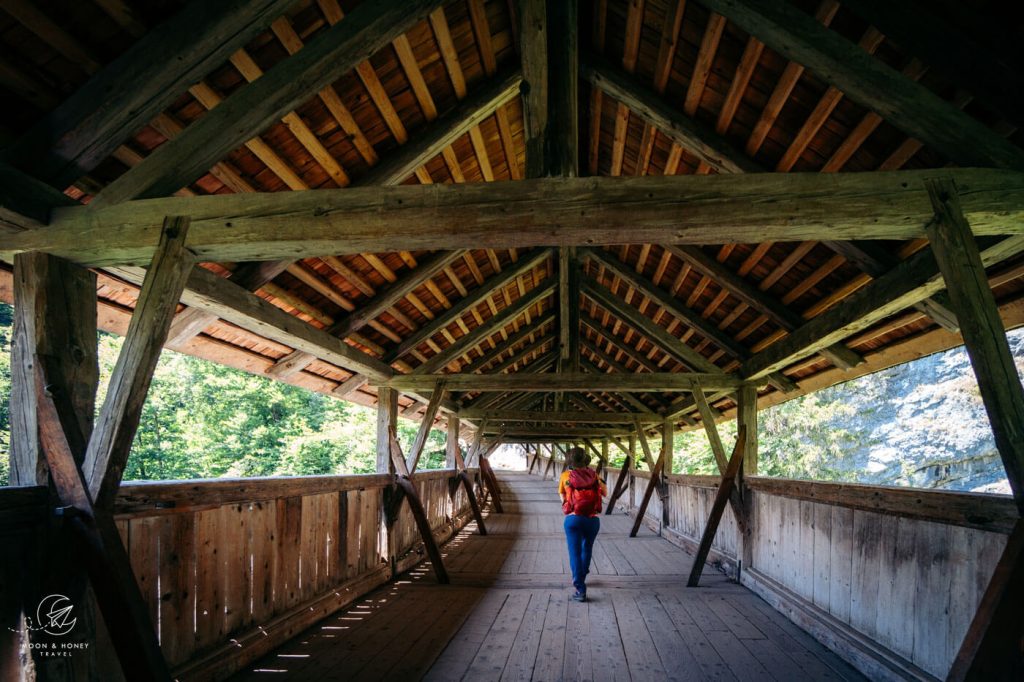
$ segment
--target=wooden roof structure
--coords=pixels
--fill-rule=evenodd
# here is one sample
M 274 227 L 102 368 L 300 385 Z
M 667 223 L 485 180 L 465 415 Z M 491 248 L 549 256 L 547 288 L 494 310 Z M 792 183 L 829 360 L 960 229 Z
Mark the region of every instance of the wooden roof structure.
M 494 197 L 529 174 L 527 152 L 522 81 L 538 36 L 520 36 L 521 10 L 512 2 L 384 3 L 372 10 L 334 1 L 229 3 L 207 16 L 191 5 L 165 2 L 136 6 L 124 2 L 35 3 L 7 0 L 2 17 L 4 112 L 7 164 L 95 209 L 142 197 L 197 197 L 314 190 L 299 212 L 320 201 L 319 191 L 385 185 L 497 183 Z M 844 241 L 839 233 L 772 236 L 770 231 L 707 228 L 701 236 L 649 240 L 625 215 L 593 214 L 606 236 L 579 239 L 587 248 L 560 253 L 524 230 L 526 217 L 490 206 L 494 246 L 468 238 L 448 250 L 429 229 L 445 232 L 446 212 L 410 217 L 408 235 L 382 220 L 395 236 L 349 249 L 310 246 L 294 257 L 271 261 L 249 254 L 197 250 L 211 276 L 226 277 L 265 301 L 397 373 L 551 373 L 572 336 L 574 368 L 590 373 L 739 372 L 756 356 L 859 293 L 875 292 L 900 263 L 927 258 L 924 238 Z M 929 23 L 956 28 L 961 41 L 924 40 L 902 12 L 867 1 L 734 6 L 710 2 L 587 2 L 571 28 L 577 45 L 571 174 L 601 177 L 921 170 L 960 166 L 1022 167 L 1018 78 L 1001 41 L 980 42 L 974 30 L 1011 19 L 990 6 L 971 23 L 929 7 Z M 905 306 L 877 297 L 879 313 L 850 326 L 834 344 L 781 358 L 759 394 L 763 405 L 947 346 L 957 325 L 945 294 L 938 290 Z M 377 392 L 359 364 L 299 351 L 289 337 L 260 333 L 254 322 L 208 311 L 181 311 L 167 346 L 370 405 Z M 692 426 L 699 415 L 695 401 L 654 390 L 626 395 L 611 389 L 577 393 L 565 407 L 574 411 L 640 411 Z M 138 276 L 110 268 L 98 280 L 104 327 L 121 332 L 137 297 Z M 1018 324 L 1024 258 L 1007 248 L 991 258 L 990 285 L 1012 324 Z M 467 385 L 443 411 L 529 405 L 525 394 L 483 395 Z M 955 55 L 968 51 L 982 77 L 966 77 Z M 823 175 L 806 190 L 840 193 L 835 180 Z M 406 416 L 425 410 L 427 400 L 402 396 Z M 702 185 L 666 183 L 666 196 Z M 720 411 L 734 407 L 727 393 L 712 399 Z M 544 210 L 526 190 L 522 210 Z M 66 212 L 69 227 L 87 212 L 75 207 Z M 950 137 L 934 126 L 956 125 L 963 133 Z M 899 102 L 882 84 L 911 92 Z M 92 225 L 110 235 L 109 215 Z M 830 221 L 832 207 L 824 206 L 814 220 Z M 389 197 L 370 189 L 362 197 Z
M 750 494 L 824 503 L 836 534 L 830 553 L 852 568 L 853 510 L 873 510 L 988 531 L 994 511 L 1007 538 L 993 567 L 956 568 L 970 588 L 957 656 L 938 651 L 928 669 L 971 680 L 1020 669 L 1020 595 L 1024 565 L 1024 393 L 1003 331 L 1024 322 L 1024 89 L 1014 35 L 1022 10 L 999 3 L 765 0 L 454 0 L 161 0 L 143 5 L 122 0 L 0 0 L 0 135 L 0 298 L 17 301 L 12 364 L 12 482 L 21 487 L 4 493 L 26 548 L 53 498 L 79 540 L 92 585 L 127 677 L 170 679 L 167 662 L 193 658 L 189 617 L 226 614 L 221 635 L 242 631 L 216 594 L 193 608 L 187 585 L 165 607 L 184 615 L 181 642 L 157 634 L 141 585 L 151 556 L 189 586 L 201 535 L 193 502 L 269 524 L 256 500 L 271 501 L 290 543 L 302 535 L 301 508 L 330 510 L 302 546 L 326 561 L 320 595 L 279 588 L 277 642 L 297 623 L 338 608 L 418 561 L 416 534 L 424 543 L 439 584 L 449 582 L 435 532 L 471 514 L 486 532 L 470 474 L 501 514 L 501 489 L 486 457 L 499 443 L 585 443 L 607 465 L 609 441 L 628 451 L 608 512 L 645 461 L 649 472 L 632 531 L 636 535 L 652 504 L 659 532 L 703 504 L 711 512 L 684 534 L 698 550 L 688 584 L 697 585 L 727 505 L 735 517 L 725 554 L 748 581 L 787 580 L 770 570 L 778 547 L 807 556 L 808 546 L 782 533 L 782 499 L 751 513 Z M 757 468 L 757 408 L 962 342 L 969 352 L 1014 500 L 842 490 L 844 486 L 746 483 Z M 119 487 L 154 367 L 164 346 L 378 408 L 376 476 L 249 484 L 171 482 L 153 500 Z M 678 424 L 706 429 L 722 477 L 671 484 L 672 435 Z M 115 516 L 125 503 L 178 519 L 180 537 L 126 543 Z M 127 336 L 96 423 L 96 326 Z M 222 539 L 233 562 L 257 544 L 287 562 L 300 553 L 229 521 Z M 441 413 L 447 413 L 449 470 L 416 474 L 428 433 Z M 321 551 L 340 531 L 350 517 L 358 564 L 340 574 Z M 422 422 L 408 454 L 394 436 L 398 412 Z M 714 422 L 735 411 L 737 443 L 728 456 Z M 460 421 L 475 431 L 467 457 L 457 447 Z M 230 666 L 254 656 L 231 639 Z M 54 558 L 73 544 L 46 537 Z M 646 435 L 657 428 L 663 441 L 657 458 Z M 191 559 L 164 563 L 167 546 Z M 924 551 L 921 566 L 949 575 Z M 799 528 L 817 532 L 817 510 Z M 836 607 L 850 617 L 850 589 Z M 912 531 L 923 548 L 932 530 Z

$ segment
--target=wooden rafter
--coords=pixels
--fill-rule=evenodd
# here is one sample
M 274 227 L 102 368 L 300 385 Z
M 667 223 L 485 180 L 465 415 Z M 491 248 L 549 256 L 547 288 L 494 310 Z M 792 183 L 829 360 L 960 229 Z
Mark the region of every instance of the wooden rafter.
M 582 76 L 668 137 L 673 143 L 683 147 L 709 166 L 725 172 L 761 172 L 762 168 L 721 136 L 713 128 L 669 107 L 658 92 L 644 85 L 628 74 L 624 73 L 595 56 L 588 56 L 582 67 Z
M 348 17 L 330 28 L 298 52 L 279 63 L 264 77 L 237 92 L 199 121 L 185 129 L 179 136 L 159 147 L 141 163 L 107 186 L 94 200 L 98 204 L 112 205 L 136 197 L 164 196 L 189 183 L 229 152 L 316 93 L 338 77 L 363 63 L 367 54 L 375 53 L 436 8 L 440 0 L 408 0 L 400 2 L 390 0 L 356 8 Z
M 465 251 L 460 250 L 449 252 L 441 252 L 433 255 L 404 277 L 379 290 L 376 296 L 359 309 L 329 327 L 324 331 L 342 339 L 359 330 L 431 278 L 435 276 L 455 260 L 462 257 Z M 287 376 L 300 371 L 313 362 L 316 356 L 300 351 L 296 351 L 277 362 L 267 373 L 273 376 Z
M 724 265 L 708 255 L 698 247 L 686 246 L 677 247 L 669 245 L 665 249 L 675 255 L 717 283 L 752 308 L 767 316 L 783 328 L 790 331 L 801 325 L 804 321 L 799 314 L 791 310 L 768 294 L 751 285 Z M 863 357 L 841 344 L 837 344 L 823 350 L 822 354 L 841 369 L 849 369 L 863 362 Z
M 232 0 L 212 7 L 202 2 L 191 2 L 105 67 L 5 151 L 5 159 L 63 189 L 104 160 L 122 143 L 151 120 L 185 90 L 247 43 L 290 6 L 288 0 Z
M 774 343 L 758 353 L 743 365 L 742 374 L 748 378 L 754 378 L 782 368 L 834 342 L 845 338 L 943 289 L 945 285 L 933 255 L 928 251 L 922 251 L 905 261 L 885 275 L 851 295 L 842 302 L 796 329 L 788 337 Z M 1024 251 L 1024 236 L 1006 238 L 981 252 L 981 261 L 987 267 L 1002 261 Z
M 1024 151 L 922 86 L 898 73 L 838 34 L 826 29 L 812 17 L 782 0 L 707 0 L 703 3 L 710 9 L 721 14 L 784 56 L 801 64 L 855 101 L 879 113 L 888 122 L 954 161 L 965 166 L 994 166 L 1024 170 Z M 948 135 L 950 130 L 958 130 L 958 135 Z
M 543 301 L 555 289 L 556 283 L 549 278 L 507 307 L 481 325 L 461 337 L 457 341 L 416 368 L 415 373 L 421 375 L 438 370 L 457 358 L 465 352 L 487 337 L 506 327 L 531 307 Z

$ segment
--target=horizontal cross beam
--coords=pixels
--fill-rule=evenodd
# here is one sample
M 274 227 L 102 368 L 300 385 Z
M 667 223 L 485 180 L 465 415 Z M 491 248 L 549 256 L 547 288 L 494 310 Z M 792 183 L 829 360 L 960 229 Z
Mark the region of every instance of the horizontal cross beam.
M 707 176 L 546 178 L 507 183 L 410 185 L 260 194 L 240 194 L 141 200 L 103 208 L 78 207 L 54 209 L 49 228 L 11 236 L 0 250 L 0 258 L 26 251 L 44 251 L 86 266 L 149 263 L 164 216 L 190 215 L 192 226 L 187 247 L 203 261 L 232 262 L 403 250 L 438 250 L 620 244 L 627 233 L 631 243 L 715 244 L 737 242 L 920 238 L 933 215 L 924 182 L 927 178 L 948 177 L 962 190 L 962 208 L 976 236 L 1024 234 L 1024 173 L 992 169 L 937 169 L 918 171 L 835 174 L 794 174 L 760 173 Z
M 507 422 L 561 423 L 586 424 L 625 424 L 632 425 L 638 416 L 643 423 L 659 423 L 663 422 L 663 417 L 652 413 L 623 413 L 571 411 L 558 412 L 542 411 L 510 410 L 487 410 L 470 408 L 462 410 L 458 413 L 459 419 L 485 419 L 494 424 L 501 424 Z
M 743 380 L 735 375 L 700 373 L 665 373 L 626 374 L 610 374 L 565 373 L 557 374 L 505 374 L 501 375 L 445 374 L 400 375 L 380 384 L 403 391 L 412 390 L 430 391 L 438 379 L 444 379 L 448 388 L 452 390 L 483 392 L 519 392 L 523 391 L 562 392 L 583 392 L 592 391 L 621 392 L 690 392 L 696 386 L 713 390 L 736 390 L 744 384 Z

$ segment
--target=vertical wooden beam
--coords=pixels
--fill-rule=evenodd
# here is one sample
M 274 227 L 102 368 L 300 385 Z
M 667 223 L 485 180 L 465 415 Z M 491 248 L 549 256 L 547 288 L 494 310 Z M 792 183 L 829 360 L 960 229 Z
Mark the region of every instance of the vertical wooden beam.
M 737 425 L 745 434 L 744 453 L 742 475 L 756 475 L 758 471 L 757 410 L 757 394 L 756 387 L 749 385 L 744 385 L 737 393 Z
M 98 376 L 95 273 L 44 253 L 24 253 L 14 258 L 14 338 L 12 343 L 10 421 L 11 425 L 10 480 L 12 486 L 49 485 L 50 474 L 40 442 L 36 370 L 38 366 L 47 378 L 48 397 L 54 404 L 55 416 L 78 474 L 93 427 Z M 24 590 L 9 594 L 5 600 L 18 612 L 33 616 L 41 597 L 56 593 L 69 597 L 79 621 L 73 631 L 62 638 L 69 645 L 88 645 L 95 640 L 95 603 L 86 590 L 88 576 L 77 541 L 67 524 L 49 523 L 35 528 L 30 543 L 40 549 L 41 563 L 24 577 Z M 41 649 L 31 649 L 37 679 L 65 679 L 69 668 L 67 659 L 47 657 Z M 25 633 L 30 644 L 49 636 L 31 629 Z M 82 672 L 93 676 L 92 660 L 86 657 Z M 17 671 L 23 662 L 11 661 Z
M 526 178 L 551 176 L 578 177 L 578 33 L 577 28 L 578 0 L 522 0 L 520 4 L 521 30 L 521 55 L 524 83 L 524 106 L 526 149 Z
M 545 141 L 547 136 L 549 88 L 548 77 L 548 39 L 547 0 L 520 0 L 519 6 L 520 26 L 521 60 L 524 83 L 521 89 L 523 100 L 524 130 L 526 153 L 526 178 L 538 178 L 546 175 L 545 160 Z
M 674 448 L 674 423 L 669 419 L 665 419 L 662 424 L 662 455 L 665 459 L 665 463 L 664 467 L 666 472 L 671 473 L 672 471 Z
M 446 468 L 456 468 L 457 454 L 460 456 L 459 447 L 459 437 L 460 421 L 457 415 L 453 414 L 449 414 L 447 418 L 446 441 Z
M 377 421 L 377 431 L 376 435 L 377 451 L 376 469 L 378 473 L 386 473 L 392 470 L 391 448 L 390 444 L 391 432 L 397 428 L 397 405 L 398 391 L 384 386 L 378 388 Z
M 548 31 L 549 105 L 549 129 L 548 174 L 557 177 L 575 177 L 579 176 L 578 91 L 579 60 L 578 55 L 578 0 L 550 0 L 547 5 Z
M 925 181 L 936 217 L 926 227 L 931 246 L 946 284 L 989 419 L 996 444 L 1018 507 L 1024 515 L 1024 393 L 1006 337 L 1005 331 L 970 227 L 962 212 L 956 187 L 946 178 Z
M 736 443 L 727 468 L 723 476 L 712 507 L 688 580 L 687 587 L 697 587 L 702 571 L 726 506 L 731 496 L 744 456 L 744 450 L 747 442 L 745 425 L 741 425 L 738 431 Z
M 570 311 L 571 301 L 569 296 L 570 292 L 570 278 L 571 256 L 569 247 L 560 247 L 558 254 L 558 282 L 559 316 L 559 360 L 558 367 L 560 371 L 568 371 L 567 365 L 570 355 L 570 330 L 571 316 Z M 563 393 L 558 402 L 563 403 L 565 397 Z M 560 409 L 564 409 L 564 403 Z
M 53 384 L 49 388 L 56 400 L 76 461 L 82 463 L 88 439 L 93 431 L 94 409 L 98 371 L 96 325 L 96 277 L 91 272 L 58 258 L 41 253 L 26 253 L 15 256 L 14 285 L 14 316 L 11 371 L 10 419 L 11 423 L 10 486 L 48 485 L 48 478 L 45 463 L 39 448 L 34 367 L 37 361 L 44 363 L 47 376 Z

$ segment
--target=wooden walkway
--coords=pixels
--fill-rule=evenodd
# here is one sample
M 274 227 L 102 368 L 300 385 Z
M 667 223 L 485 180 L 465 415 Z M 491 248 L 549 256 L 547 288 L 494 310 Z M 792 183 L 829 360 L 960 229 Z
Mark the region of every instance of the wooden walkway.
M 452 585 L 436 585 L 429 565 L 422 564 L 402 579 L 372 593 L 290 641 L 232 679 L 237 680 L 541 680 L 861 680 L 859 674 L 752 593 L 709 568 L 699 589 L 685 588 L 691 556 L 645 529 L 635 540 L 627 537 L 632 520 L 622 514 L 603 516 L 589 581 L 589 602 L 573 603 L 561 513 L 553 483 L 531 475 L 500 472 L 505 512 L 487 517 L 488 537 L 477 536 L 472 524 L 443 549 Z

